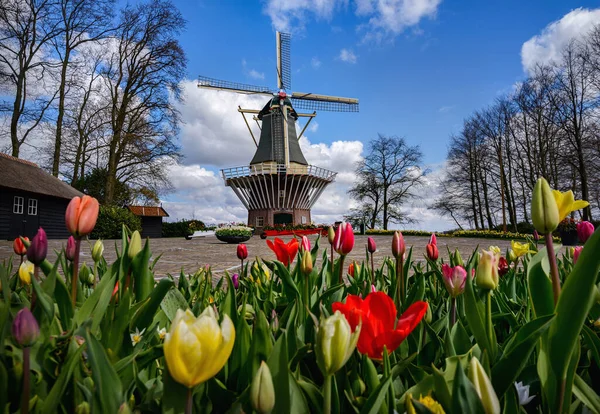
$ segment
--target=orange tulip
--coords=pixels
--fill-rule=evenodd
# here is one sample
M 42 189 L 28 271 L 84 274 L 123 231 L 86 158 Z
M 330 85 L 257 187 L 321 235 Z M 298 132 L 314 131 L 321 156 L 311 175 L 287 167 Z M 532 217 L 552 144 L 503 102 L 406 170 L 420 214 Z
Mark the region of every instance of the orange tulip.
M 82 197 L 74 197 L 68 205 L 65 216 L 66 226 L 70 233 L 78 239 L 91 233 L 95 226 L 99 212 L 99 204 L 98 199 L 85 195 Z

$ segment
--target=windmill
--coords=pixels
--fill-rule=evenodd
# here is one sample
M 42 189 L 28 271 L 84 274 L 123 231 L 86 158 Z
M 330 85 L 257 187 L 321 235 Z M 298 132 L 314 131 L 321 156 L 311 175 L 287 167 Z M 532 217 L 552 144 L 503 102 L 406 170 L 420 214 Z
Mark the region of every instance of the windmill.
M 299 141 L 318 110 L 340 112 L 358 112 L 358 99 L 299 92 L 290 92 L 291 86 L 290 34 L 276 32 L 277 60 L 277 90 L 251 85 L 220 80 L 202 76 L 198 77 L 198 87 L 234 92 L 244 94 L 262 94 L 271 97 L 261 110 L 237 107 L 244 120 L 256 147 L 256 151 L 248 166 L 236 167 L 221 170 L 225 185 L 231 187 L 237 196 L 248 211 L 248 224 L 260 229 L 266 225 L 311 224 L 310 210 L 324 190 L 335 178 L 337 173 L 308 164 L 300 148 Z M 260 134 L 258 143 L 245 114 L 251 114 L 259 126 Z M 298 136 L 295 123 L 299 117 L 309 118 Z M 297 113 L 296 109 L 314 111 L 311 113 Z

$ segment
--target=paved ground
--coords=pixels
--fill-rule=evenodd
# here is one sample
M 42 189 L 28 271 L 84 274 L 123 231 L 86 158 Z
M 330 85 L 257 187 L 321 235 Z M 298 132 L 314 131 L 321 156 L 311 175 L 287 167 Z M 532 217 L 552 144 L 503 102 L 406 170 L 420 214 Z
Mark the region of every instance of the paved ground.
M 168 273 L 178 275 L 182 267 L 186 273 L 192 273 L 200 267 L 211 265 L 216 277 L 226 269 L 233 273 L 239 265 L 239 261 L 236 255 L 236 245 L 231 245 L 219 241 L 213 236 L 203 238 L 197 238 L 189 241 L 182 238 L 151 239 L 151 249 L 154 256 L 162 255 L 155 268 L 156 277 L 164 276 Z M 448 254 L 446 246 L 453 252 L 456 247 L 460 250 L 464 258 L 468 257 L 478 245 L 483 248 L 493 245 L 497 245 L 504 251 L 510 241 L 483 239 L 438 237 L 438 246 L 441 257 L 447 258 Z M 246 244 L 248 248 L 250 260 L 258 256 L 268 259 L 275 259 L 275 254 L 269 249 L 264 240 L 256 236 L 249 240 Z M 391 256 L 391 236 L 374 236 L 378 249 L 374 256 L 376 265 L 382 262 L 385 256 Z M 407 236 L 405 239 L 407 246 L 414 246 L 413 257 L 422 259 L 429 237 Z M 356 236 L 355 248 L 347 259 L 346 264 L 353 260 L 362 261 L 365 257 L 365 246 L 367 242 L 367 236 Z M 115 243 L 120 246 L 120 241 L 105 240 L 105 258 L 110 263 L 116 258 Z M 11 241 L 0 241 L 0 261 L 6 260 L 13 254 Z M 65 241 L 61 240 L 49 240 L 49 260 L 53 261 L 56 257 L 55 250 L 60 250 Z M 91 247 L 92 243 L 84 242 L 81 254 L 81 261 L 91 263 Z M 326 239 L 321 239 L 321 246 L 330 247 Z M 286 242 L 290 240 L 292 236 L 281 237 Z M 310 236 L 311 242 L 315 240 L 317 236 Z

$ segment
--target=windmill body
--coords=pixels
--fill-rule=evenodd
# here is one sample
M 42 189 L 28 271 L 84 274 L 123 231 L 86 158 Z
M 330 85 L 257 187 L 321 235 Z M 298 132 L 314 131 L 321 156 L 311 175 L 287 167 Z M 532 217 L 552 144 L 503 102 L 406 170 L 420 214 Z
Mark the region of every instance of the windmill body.
M 298 141 L 316 113 L 297 113 L 294 108 L 352 112 L 358 111 L 358 100 L 354 99 L 295 92 L 288 95 L 286 91 L 291 85 L 289 35 L 277 32 L 277 58 L 278 92 L 274 92 L 266 88 L 223 81 L 205 77 L 199 77 L 199 87 L 215 89 L 247 94 L 263 94 L 271 96 L 262 110 L 238 108 L 245 121 L 256 147 L 256 152 L 247 166 L 222 169 L 222 175 L 226 186 L 231 187 L 248 211 L 248 224 L 260 230 L 265 226 L 280 225 L 299 225 L 311 223 L 311 209 L 326 187 L 335 180 L 336 172 L 308 164 L 302 152 Z M 260 135 L 258 143 L 246 118 L 247 114 L 253 115 L 253 119 L 260 125 Z M 296 122 L 300 116 L 309 119 L 299 135 L 296 129 Z

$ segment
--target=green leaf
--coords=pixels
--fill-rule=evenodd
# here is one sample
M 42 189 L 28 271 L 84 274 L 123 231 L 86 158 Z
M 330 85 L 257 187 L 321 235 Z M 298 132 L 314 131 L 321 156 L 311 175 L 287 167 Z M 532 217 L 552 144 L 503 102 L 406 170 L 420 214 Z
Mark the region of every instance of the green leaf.
M 465 354 L 470 350 L 472 346 L 470 338 L 468 334 L 461 321 L 459 319 L 452 328 L 450 334 L 450 338 L 451 340 L 457 355 Z
M 220 308 L 221 312 L 228 315 L 232 321 L 235 327 L 237 324 L 238 318 L 236 298 L 235 295 L 235 290 L 231 278 L 227 272 L 226 273 L 225 278 L 227 282 L 227 291 L 225 297 Z
M 184 386 L 176 382 L 170 375 L 169 370 L 163 370 L 163 395 L 161 400 L 162 404 L 162 414 L 182 414 L 185 412 L 187 395 L 188 389 Z
M 76 312 L 74 317 L 75 323 L 79 326 L 90 317 L 98 305 L 104 293 L 108 290 L 109 300 L 115 285 L 116 274 L 108 270 L 97 285 L 93 292 Z
M 133 332 L 136 328 L 141 331 L 146 328 L 151 324 L 154 317 L 159 308 L 162 301 L 169 290 L 174 286 L 174 282 L 169 279 L 165 278 L 160 280 L 156 287 L 152 291 L 150 297 L 146 302 L 135 314 L 131 323 L 131 329 Z
M 392 383 L 392 376 L 390 375 L 372 392 L 364 405 L 361 410 L 361 414 L 377 414 L 385 401 L 387 393 L 389 388 Z
M 54 302 L 49 296 L 42 288 L 35 277 L 31 277 L 31 282 L 36 295 L 36 302 L 40 305 L 43 312 L 45 314 L 49 321 L 52 321 L 54 317 Z
M 596 231 L 587 241 L 573 270 L 565 282 L 556 307 L 556 317 L 549 328 L 548 337 L 548 359 L 551 373 L 557 380 L 556 389 L 549 389 L 547 397 L 551 398 L 550 403 L 551 409 L 555 410 L 561 405 L 567 405 L 571 397 L 571 390 L 567 381 L 568 369 L 573 352 L 587 315 L 594 301 L 596 292 L 595 282 L 600 270 L 600 232 Z M 565 387 L 564 398 L 565 403 L 558 401 L 560 393 L 558 387 Z
M 289 413 L 291 409 L 288 360 L 287 341 L 287 333 L 283 332 L 276 342 L 267 363 L 271 372 L 276 396 L 274 409 L 273 410 L 274 413 Z
M 485 327 L 484 319 L 480 312 L 473 286 L 472 277 L 467 277 L 466 279 L 464 296 L 464 301 L 466 316 L 471 331 L 480 348 L 489 352 L 487 353 L 492 353 L 492 348 L 489 342 Z
M 132 274 L 134 281 L 134 285 L 136 301 L 143 301 L 150 295 L 154 286 L 154 278 L 152 273 L 149 268 L 149 262 L 151 254 L 149 243 L 149 239 L 146 239 L 144 247 L 133 259 L 131 264 L 132 270 Z
M 554 301 L 553 297 L 552 284 L 548 276 L 549 268 L 547 253 L 545 248 L 539 251 L 529 262 L 527 269 L 528 292 L 533 306 L 534 314 L 538 317 L 554 313 Z
M 484 408 L 476 390 L 465 374 L 463 369 L 460 366 L 455 372 L 452 395 L 452 413 L 486 414 Z
M 57 306 L 62 327 L 65 331 L 71 330 L 72 321 L 74 313 L 73 307 L 71 299 L 70 294 L 62 278 L 57 278 L 54 291 L 54 295 Z
M 542 334 L 548 330 L 555 315 L 548 315 L 529 322 L 520 329 L 515 335 L 510 342 L 506 344 L 505 351 L 501 359 L 493 366 L 492 373 L 492 382 L 498 398 L 502 398 L 505 393 L 513 384 L 526 364 L 533 350 Z
M 275 260 L 273 262 L 277 268 L 277 274 L 282 281 L 286 295 L 290 302 L 296 298 L 300 298 L 300 293 L 297 286 L 293 280 L 288 269 L 279 261 Z
M 162 301 L 160 306 L 171 323 L 175 317 L 177 310 L 180 309 L 184 310 L 189 308 L 188 304 L 184 297 L 178 290 L 174 289 L 170 289 L 165 296 Z
M 589 326 L 584 325 L 582 330 L 583 338 L 591 352 L 593 358 L 598 366 L 600 367 L 600 339 L 597 334 L 588 327 Z
M 60 373 L 48 395 L 44 400 L 44 404 L 41 410 L 42 414 L 52 414 L 58 412 L 58 407 L 61 401 L 63 395 L 67 389 L 70 379 L 81 357 L 84 346 L 79 346 L 75 345 L 70 348 L 70 354 L 67 359 L 66 363 L 62 364 Z
M 589 408 L 595 412 L 600 412 L 600 397 L 579 375 L 575 375 L 574 382 L 573 391 L 576 397 L 581 401 Z
M 86 330 L 87 353 L 95 387 L 94 398 L 94 404 L 100 412 L 112 413 L 116 413 L 122 402 L 122 387 L 121 382 L 116 372 L 107 356 L 103 347 L 93 334 L 88 330 Z

